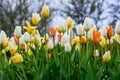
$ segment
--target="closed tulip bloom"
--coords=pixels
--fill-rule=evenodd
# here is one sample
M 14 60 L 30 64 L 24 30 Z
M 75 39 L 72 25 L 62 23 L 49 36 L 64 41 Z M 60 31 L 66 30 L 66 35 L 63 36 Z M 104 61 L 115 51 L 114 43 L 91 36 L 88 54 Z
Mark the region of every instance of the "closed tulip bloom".
M 95 43 L 99 43 L 100 41 L 100 34 L 101 36 L 100 32 L 93 32 L 93 42 Z
M 0 35 L 0 45 L 2 43 L 1 40 L 1 32 Z
M 41 14 L 44 18 L 48 18 L 50 15 L 50 10 L 48 6 L 46 5 L 45 4 L 42 8 Z
M 115 33 L 119 34 L 120 36 L 120 21 L 119 19 L 116 23 L 115 28 Z
M 80 24 L 76 26 L 76 31 L 78 36 L 82 36 L 84 31 L 84 28 L 82 24 Z
M 30 42 L 30 34 L 27 32 L 25 32 L 24 35 L 24 41 L 26 42 Z
M 3 43 L 7 38 L 7 36 L 5 32 L 3 31 L 1 31 L 1 43 Z
M 71 51 L 71 47 L 70 43 L 66 43 L 64 44 L 65 52 L 70 52 Z
M 46 46 L 47 48 L 47 50 L 52 49 L 53 49 L 54 45 L 52 40 L 50 38 Z
M 61 40 L 61 46 L 64 46 L 65 43 L 70 43 L 70 36 L 66 34 L 64 34 Z
M 105 54 L 103 56 L 103 62 L 109 62 L 111 58 L 110 51 L 109 51 L 105 52 Z
M 62 33 L 66 32 L 67 28 L 67 24 L 65 20 L 64 20 L 60 22 L 57 27 L 57 31 L 60 33 Z
M 99 57 L 99 53 L 98 49 L 95 49 L 94 52 L 94 57 Z
M 81 40 L 80 41 L 82 44 L 86 43 L 86 37 L 85 36 L 81 36 Z
M 35 25 L 37 25 L 41 19 L 39 14 L 35 13 L 33 13 L 32 16 L 32 23 Z
M 67 28 L 71 30 L 73 27 L 74 23 L 71 17 L 68 17 L 66 21 L 67 21 Z
M 39 35 L 34 35 L 34 40 L 33 41 L 35 45 L 40 46 L 41 46 L 41 42 L 40 37 Z
M 58 42 L 60 42 L 63 35 L 62 34 L 58 34 Z
M 25 43 L 23 34 L 19 39 L 19 43 L 20 45 L 24 45 Z
M 56 28 L 52 27 L 50 27 L 50 35 L 54 37 L 55 35 L 56 37 Z
M 107 46 L 107 41 L 105 37 L 102 37 L 102 40 L 100 42 L 101 47 L 103 47 L 103 48 Z
M 107 29 L 107 34 L 110 39 L 113 34 L 113 30 L 112 26 L 108 26 Z
M 85 31 L 89 31 L 91 29 L 92 25 L 92 20 L 90 18 L 86 17 L 84 21 L 84 24 L 83 24 Z
M 18 38 L 21 36 L 21 26 L 16 26 L 14 32 L 14 36 Z
M 89 39 L 87 40 L 93 40 L 93 30 L 91 28 L 88 32 L 87 38 Z
M 18 54 L 16 54 L 10 58 L 9 63 L 10 65 L 11 61 L 16 64 L 21 63 L 19 62 L 23 62 L 23 58 L 22 55 L 17 53 Z
M 105 26 L 99 31 L 101 32 L 101 36 L 106 37 L 107 37 L 107 28 Z

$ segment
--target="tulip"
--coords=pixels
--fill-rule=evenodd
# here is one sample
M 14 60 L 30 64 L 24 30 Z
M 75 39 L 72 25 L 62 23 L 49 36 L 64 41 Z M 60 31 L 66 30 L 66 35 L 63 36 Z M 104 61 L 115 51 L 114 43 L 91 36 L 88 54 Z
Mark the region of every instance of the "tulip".
M 100 32 L 102 37 L 107 37 L 107 28 L 105 26 L 98 32 Z
M 11 54 L 14 55 L 18 52 L 17 51 L 18 47 L 16 46 L 11 46 L 10 49 L 9 49 Z
M 18 38 L 21 36 L 21 26 L 16 26 L 14 32 L 14 36 Z
M 90 18 L 86 17 L 84 21 L 84 24 L 83 24 L 85 31 L 89 31 L 91 29 L 92 25 L 92 20 Z
M 58 24 L 57 30 L 59 33 L 63 33 L 66 32 L 67 28 L 67 24 L 65 20 L 64 20 Z
M 56 28 L 50 27 L 50 34 L 52 37 L 56 36 Z
M 116 23 L 115 28 L 115 33 L 119 34 L 120 36 L 120 21 L 119 19 Z
M 19 43 L 20 45 L 24 45 L 25 44 L 24 39 L 24 35 L 22 35 L 19 39 Z
M 47 48 L 47 50 L 52 49 L 53 49 L 54 45 L 52 40 L 50 38 L 46 46 Z
M 17 64 L 23 61 L 23 59 L 22 55 L 17 53 L 18 54 L 16 54 L 10 58 L 9 63 L 10 65 L 11 61 L 16 64 Z
M 5 32 L 3 31 L 1 31 L 1 43 L 3 43 L 7 38 L 7 36 Z
M 5 38 L 7 39 L 3 41 L 2 44 L 5 48 L 6 47 L 8 46 L 9 38 Z
M 26 42 L 30 42 L 30 34 L 27 32 L 25 32 L 24 35 L 24 41 Z
M 71 50 L 71 48 L 70 43 L 66 43 L 64 44 L 65 52 L 70 52 Z
M 99 57 L 99 53 L 98 49 L 95 49 L 94 52 L 94 57 Z
M 27 20 L 26 22 L 26 26 L 22 27 L 26 30 L 28 30 L 26 31 L 30 34 L 32 34 L 37 27 L 38 26 L 31 26 L 31 25 Z
M 83 28 L 82 24 L 80 24 L 76 26 L 76 29 L 77 35 L 82 36 L 84 31 L 84 26 Z
M 80 41 L 82 44 L 86 43 L 86 37 L 85 36 L 81 36 L 81 40 Z
M 40 36 L 38 35 L 34 35 L 34 41 L 33 39 L 34 44 L 40 46 L 41 44 Z
M 103 48 L 107 45 L 107 41 L 105 37 L 102 37 L 102 40 L 100 42 L 101 47 L 103 47 Z
M 37 25 L 41 19 L 39 15 L 40 14 L 34 13 L 32 15 L 32 23 L 35 25 Z
M 70 36 L 66 34 L 64 34 L 61 40 L 61 46 L 65 46 L 63 45 L 68 42 L 69 44 L 70 42 Z
M 89 40 L 93 40 L 93 31 L 94 30 L 90 29 L 87 34 L 88 41 Z
M 50 10 L 48 6 L 46 5 L 45 4 L 42 8 L 41 14 L 44 18 L 48 18 L 50 15 Z
M 107 34 L 110 39 L 113 34 L 113 31 L 112 26 L 108 26 L 107 29 Z
M 16 37 L 14 37 L 14 40 L 17 45 L 19 44 L 19 39 Z
M 93 42 L 95 43 L 99 43 L 100 39 L 100 32 L 93 32 Z
M 2 43 L 1 40 L 1 32 L 0 35 L 0 45 Z
M 60 42 L 63 35 L 59 34 L 58 35 L 58 42 Z
M 102 58 L 103 58 L 103 62 L 109 62 L 111 58 L 110 51 L 109 51 L 105 52 L 105 53 Z
M 74 23 L 71 17 L 68 17 L 66 21 L 67 21 L 67 28 L 71 30 L 73 27 Z

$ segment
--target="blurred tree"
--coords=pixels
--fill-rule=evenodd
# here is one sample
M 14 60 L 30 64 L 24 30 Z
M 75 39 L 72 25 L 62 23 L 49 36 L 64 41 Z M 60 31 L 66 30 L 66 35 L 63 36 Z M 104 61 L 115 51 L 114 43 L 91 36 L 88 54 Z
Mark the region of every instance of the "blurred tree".
M 25 24 L 26 26 L 25 21 L 27 20 L 31 21 L 32 13 L 35 12 L 39 13 L 40 14 L 42 6 L 46 3 L 48 5 L 51 3 L 47 2 L 43 1 L 45 0 L 36 0 L 38 1 L 30 0 L 0 0 L 0 30 L 4 30 L 7 34 L 8 36 L 12 36 L 14 31 L 15 26 L 19 26 L 23 27 Z M 43 34 L 44 27 L 43 26 L 44 22 L 42 18 L 39 25 L 38 23 L 38 26 L 40 27 L 38 27 L 41 34 Z M 49 20 L 48 18 L 47 23 L 49 23 L 51 21 L 51 17 L 49 17 Z M 35 4 L 37 3 L 39 3 L 36 7 Z M 46 25 L 48 26 L 50 25 Z
M 94 18 L 94 20 L 97 26 L 98 19 L 99 21 L 100 19 L 100 15 L 102 14 L 103 10 L 102 8 L 104 0 L 69 0 L 68 3 L 66 3 L 62 0 L 60 2 L 63 6 L 63 8 L 58 9 L 61 11 L 61 15 L 67 17 L 65 16 L 69 16 L 72 17 L 77 24 L 85 22 L 84 21 L 85 17 L 91 17 L 93 20 Z

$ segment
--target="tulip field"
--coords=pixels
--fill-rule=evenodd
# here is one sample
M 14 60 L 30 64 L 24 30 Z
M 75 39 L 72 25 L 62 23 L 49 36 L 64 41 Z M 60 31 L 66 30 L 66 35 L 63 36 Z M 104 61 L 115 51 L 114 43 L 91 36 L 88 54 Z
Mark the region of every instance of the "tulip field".
M 1 29 L 0 36 L 0 80 L 120 80 L 120 21 L 118 20 L 115 25 L 115 28 L 109 25 L 98 29 L 96 27 L 92 22 L 91 18 L 87 17 L 85 18 L 84 23 L 79 24 L 75 24 L 75 23 L 71 17 L 69 17 L 66 19 L 62 21 L 55 27 L 50 27 L 49 32 L 46 31 L 46 25 L 48 24 L 44 24 L 44 36 L 41 36 L 41 35 L 38 29 L 38 25 L 40 22 L 42 17 L 46 22 L 50 15 L 50 11 L 48 5 L 44 5 L 40 14 L 34 13 L 32 14 L 31 21 L 25 20 L 26 24 L 23 26 L 16 26 L 14 30 L 14 35 L 10 37 L 8 37 L 6 33 L 2 30 Z M 73 32 L 73 28 L 77 28 L 75 32 Z M 26 31 L 23 34 L 22 30 Z

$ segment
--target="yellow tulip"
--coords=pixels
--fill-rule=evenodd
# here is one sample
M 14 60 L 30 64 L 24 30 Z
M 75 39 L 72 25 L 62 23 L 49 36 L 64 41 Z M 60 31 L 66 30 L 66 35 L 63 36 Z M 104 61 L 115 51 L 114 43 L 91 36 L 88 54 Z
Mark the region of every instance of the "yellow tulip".
M 35 13 L 33 13 L 32 16 L 32 23 L 35 25 L 37 25 L 39 22 L 41 18 L 40 18 L 39 14 Z
M 10 65 L 11 61 L 16 64 L 17 64 L 23 61 L 23 59 L 22 55 L 21 55 L 17 53 L 18 54 L 16 54 L 10 58 L 9 63 Z
M 103 56 L 103 62 L 109 62 L 110 58 L 111 60 L 110 51 L 107 51 Z
M 105 37 L 102 37 L 102 40 L 100 42 L 101 47 L 105 48 L 103 47 L 107 46 L 107 41 Z
M 26 30 L 28 30 L 26 31 L 30 34 L 34 32 L 34 30 L 38 27 L 36 26 L 31 26 L 29 22 L 27 20 L 26 22 L 26 26 L 22 27 Z
M 14 55 L 18 52 L 17 51 L 18 47 L 16 46 L 11 46 L 10 49 L 9 49 L 11 54 Z
M 67 20 L 67 26 L 69 30 L 70 28 L 70 31 L 73 27 L 74 23 L 71 17 L 68 17 Z
M 2 44 L 5 48 L 6 47 L 8 46 L 9 38 L 8 38 L 2 42 Z
M 48 6 L 46 5 L 45 4 L 42 8 L 41 14 L 44 18 L 48 18 L 50 15 L 50 10 Z

